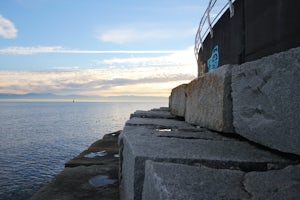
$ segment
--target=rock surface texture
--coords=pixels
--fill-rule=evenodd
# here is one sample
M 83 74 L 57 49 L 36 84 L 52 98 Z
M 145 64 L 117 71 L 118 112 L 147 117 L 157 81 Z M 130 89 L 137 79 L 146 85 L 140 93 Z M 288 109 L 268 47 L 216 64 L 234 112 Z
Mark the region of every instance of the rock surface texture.
M 222 132 L 233 132 L 232 119 L 232 111 L 231 89 L 230 85 L 231 81 L 231 70 L 232 66 L 229 65 L 219 68 L 216 70 L 194 80 L 188 84 L 187 89 L 185 120 L 189 123 L 202 126 L 210 129 Z
M 170 99 L 170 109 L 172 114 L 182 116 L 183 112 L 186 122 L 220 132 L 232 133 L 236 133 L 256 143 L 282 152 L 294 154 L 300 156 L 300 96 L 300 47 L 259 59 L 255 61 L 233 66 L 228 65 L 222 66 L 217 69 L 198 78 L 187 84 L 177 87 L 172 91 Z M 172 101 L 178 100 L 177 104 Z
M 232 69 L 232 91 L 234 126 L 236 132 L 244 137 L 263 145 L 281 151 L 300 155 L 300 78 L 300 48 L 296 48 L 288 51 L 276 54 L 260 59 L 256 61 L 243 64 Z
M 169 106 L 171 110 L 171 113 L 175 115 L 175 116 L 184 117 L 185 117 L 186 103 L 186 99 L 187 95 L 186 91 L 187 87 L 187 84 L 183 84 L 183 85 L 178 86 L 172 90 L 169 101 Z
M 300 194 L 300 190 L 296 187 L 300 184 L 299 167 L 292 167 L 300 162 L 298 159 L 285 154 L 281 154 L 257 146 L 250 143 L 246 140 L 233 134 L 221 134 L 207 129 L 194 126 L 174 118 L 165 119 L 166 113 L 166 109 L 159 110 L 157 109 L 147 112 L 143 112 L 139 111 L 140 115 L 132 117 L 126 124 L 119 138 L 121 162 L 120 169 L 120 187 L 121 199 L 129 200 L 138 199 L 170 199 L 174 200 L 181 199 L 253 199 L 257 188 L 246 190 L 245 185 L 246 176 L 249 176 L 249 184 L 258 185 L 259 193 L 266 195 L 281 195 L 285 192 L 292 192 L 291 196 L 296 196 Z M 268 183 L 271 179 L 273 172 L 279 174 L 286 175 L 286 182 L 278 183 L 278 188 L 288 185 L 290 188 L 283 189 L 281 194 L 269 190 L 265 190 L 263 186 Z M 263 180 L 255 181 L 255 177 L 256 173 L 266 176 Z M 287 170 L 290 166 L 294 170 Z
M 241 199 L 264 200 L 279 200 L 286 199 L 293 200 L 300 199 L 300 183 L 298 178 L 300 177 L 300 165 L 294 166 L 290 166 L 280 170 L 272 170 L 268 172 L 251 172 L 247 173 L 238 170 L 218 169 L 210 168 L 202 166 L 197 167 L 179 164 L 147 161 L 145 168 L 145 177 L 143 195 L 143 200 L 149 200 L 153 199 L 162 200 L 187 199 L 191 200 L 206 199 Z

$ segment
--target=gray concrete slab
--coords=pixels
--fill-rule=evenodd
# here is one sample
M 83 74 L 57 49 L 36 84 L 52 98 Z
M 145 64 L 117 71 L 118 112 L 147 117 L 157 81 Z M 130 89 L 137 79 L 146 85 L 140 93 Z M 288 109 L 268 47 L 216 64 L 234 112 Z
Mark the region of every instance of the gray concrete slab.
M 115 157 L 119 155 L 119 149 L 117 141 L 118 141 L 118 137 L 121 131 L 118 131 L 113 133 L 107 134 L 101 139 L 95 142 L 86 150 L 85 150 L 79 155 L 73 158 L 65 163 L 65 167 L 75 167 L 83 165 L 85 166 L 98 165 L 105 165 L 108 163 L 118 163 L 118 159 Z M 91 155 L 99 155 L 97 156 L 89 156 Z
M 245 63 L 232 69 L 232 89 L 234 128 L 237 133 L 255 142 L 283 152 L 292 153 L 300 155 L 300 122 L 299 124 L 300 115 L 300 48 L 296 48 L 288 51 L 276 54 L 251 62 Z
M 189 123 L 198 125 L 214 130 L 222 132 L 234 132 L 233 128 L 232 119 L 232 111 L 231 88 L 231 73 L 232 65 L 226 65 L 219 68 L 212 72 L 206 74 L 194 80 L 188 84 L 187 88 L 187 92 L 185 116 L 185 120 Z
M 183 117 L 185 116 L 186 106 L 186 102 L 187 94 L 186 92 L 187 84 L 182 84 L 173 89 L 171 93 L 169 101 L 169 105 L 171 113 L 177 116 Z
M 141 199 L 143 185 L 144 181 L 145 161 L 149 160 L 179 163 L 183 163 L 191 165 L 204 165 L 216 168 L 241 169 L 246 171 L 257 170 L 266 170 L 272 168 L 280 168 L 292 162 L 291 161 L 280 157 L 270 152 L 258 149 L 254 146 L 242 141 L 218 140 L 214 140 L 213 138 L 199 139 L 191 139 L 159 137 L 155 134 L 157 127 L 155 126 L 125 126 L 122 133 L 121 172 L 122 176 L 121 185 L 121 195 L 122 199 Z M 172 124 L 177 128 L 178 124 Z M 148 119 L 153 124 L 152 119 Z
M 175 119 L 175 116 L 170 113 L 169 111 L 161 110 L 153 110 L 147 111 L 137 110 L 139 111 L 135 111 L 132 115 L 131 113 L 130 118 L 138 117 L 139 118 L 158 118 L 171 119 Z
M 161 112 L 168 111 L 169 112 L 170 111 L 169 107 L 162 107 L 158 108 L 154 108 L 149 111 L 163 111 Z
M 213 132 L 203 128 L 199 128 L 196 130 L 190 130 L 170 129 L 156 129 L 151 132 L 153 134 L 158 137 L 174 138 L 183 139 L 194 139 L 213 140 L 222 140 L 220 141 L 229 140 L 234 141 L 235 139 L 227 137 L 225 137 L 222 135 L 216 132 Z
M 145 168 L 145 177 L 142 200 L 154 200 L 152 199 L 161 200 L 208 200 L 215 199 L 213 200 L 233 199 L 250 199 L 251 196 L 245 191 L 242 185 L 245 173 L 237 170 L 213 169 L 201 166 L 196 167 L 179 164 L 167 163 L 162 163 L 147 161 Z
M 183 121 L 175 120 L 176 119 L 150 118 L 142 118 L 134 117 L 127 121 L 125 125 L 128 126 L 144 126 L 160 128 L 173 128 L 182 129 L 193 130 L 198 128 L 195 126 L 193 126 Z
M 251 172 L 246 174 L 244 182 L 245 190 L 247 190 L 249 194 L 251 194 L 252 199 L 265 200 L 283 200 L 281 199 L 289 200 L 293 200 L 300 199 L 300 164 L 295 166 L 289 166 L 281 170 L 273 170 L 266 172 Z
M 182 200 L 187 199 L 191 200 L 195 199 L 244 199 L 267 200 L 283 200 L 281 199 L 291 200 L 300 199 L 300 165 L 293 166 L 289 166 L 283 169 L 260 172 L 251 172 L 247 173 L 237 170 L 215 169 L 199 166 L 198 167 L 179 164 L 160 162 L 155 162 L 148 160 L 145 166 L 145 178 L 143 190 L 143 200 L 153 199 L 170 200 Z

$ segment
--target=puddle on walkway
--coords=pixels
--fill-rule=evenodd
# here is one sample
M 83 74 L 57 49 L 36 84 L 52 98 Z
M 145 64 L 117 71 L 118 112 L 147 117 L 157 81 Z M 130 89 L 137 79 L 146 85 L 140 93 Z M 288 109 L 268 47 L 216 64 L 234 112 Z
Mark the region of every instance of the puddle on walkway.
M 115 158 L 119 158 L 120 157 L 119 154 L 114 154 L 114 155 Z
M 88 154 L 87 154 L 83 157 L 88 158 L 103 157 L 107 155 L 107 152 L 105 151 L 102 151 L 98 152 L 92 152 Z
M 89 184 L 93 186 L 94 187 L 101 187 L 113 184 L 117 182 L 117 180 L 115 179 L 109 179 L 109 177 L 104 175 L 99 175 L 97 176 L 96 176 L 92 178 L 89 180 Z
M 166 129 L 156 129 L 156 131 L 161 132 L 171 132 L 172 130 L 173 129 L 169 129 L 165 128 Z

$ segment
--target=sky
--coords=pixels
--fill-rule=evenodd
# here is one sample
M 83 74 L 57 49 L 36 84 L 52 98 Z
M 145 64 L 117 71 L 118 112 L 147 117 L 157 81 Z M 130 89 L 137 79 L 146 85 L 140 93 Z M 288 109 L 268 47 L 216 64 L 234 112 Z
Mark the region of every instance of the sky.
M 138 96 L 157 96 L 166 97 L 170 95 L 171 89 L 183 83 L 188 83 L 197 76 L 197 66 L 194 51 L 194 41 L 199 22 L 208 4 L 208 0 L 153 0 L 149 1 L 133 0 L 85 0 L 0 0 L 0 93 L 24 94 L 31 93 L 51 93 L 59 95 L 86 95 L 119 96 L 129 95 Z

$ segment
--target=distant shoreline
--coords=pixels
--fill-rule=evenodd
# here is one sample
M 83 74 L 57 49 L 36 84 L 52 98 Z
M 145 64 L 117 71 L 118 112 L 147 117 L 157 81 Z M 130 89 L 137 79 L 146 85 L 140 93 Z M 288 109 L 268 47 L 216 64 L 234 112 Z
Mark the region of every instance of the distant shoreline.
M 155 100 L 151 99 L 147 100 L 126 100 L 122 99 L 118 100 L 119 99 L 111 100 L 91 100 L 87 99 L 79 100 L 75 100 L 74 103 L 111 103 L 115 102 L 120 103 L 152 103 L 150 102 L 157 103 L 167 103 L 168 101 L 167 97 L 166 99 L 159 99 Z M 21 102 L 27 103 L 25 102 L 31 103 L 40 102 L 59 103 L 69 103 L 67 102 L 73 103 L 73 99 L 0 99 L 0 103 L 23 103 Z
M 60 95 L 48 93 L 47 94 L 39 93 L 17 94 L 4 93 L 0 93 L 0 102 L 74 102 L 128 102 L 168 102 L 168 97 L 164 96 L 136 96 L 132 95 L 110 96 L 100 96 L 94 95 L 95 96 L 73 95 Z

